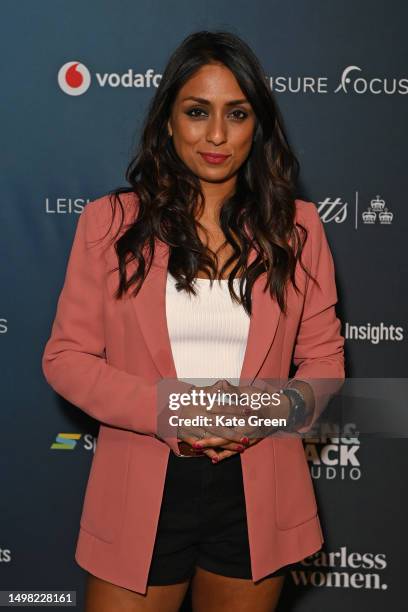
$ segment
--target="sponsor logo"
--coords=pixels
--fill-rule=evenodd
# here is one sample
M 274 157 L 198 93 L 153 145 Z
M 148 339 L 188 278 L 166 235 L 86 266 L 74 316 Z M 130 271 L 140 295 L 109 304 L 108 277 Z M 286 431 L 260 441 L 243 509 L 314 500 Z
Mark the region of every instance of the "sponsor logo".
M 87 67 L 79 61 L 72 61 L 64 64 L 58 72 L 58 84 L 64 93 L 73 96 L 81 95 L 87 91 L 91 83 L 91 75 Z
M 359 210 L 359 194 L 356 190 L 353 205 L 345 201 L 341 196 L 333 197 L 327 197 L 317 202 L 317 206 L 319 214 L 323 223 L 329 223 L 334 222 L 338 224 L 344 223 L 349 217 L 354 219 L 354 228 L 357 229 L 360 219 L 363 226 L 370 226 L 374 225 L 381 226 L 390 226 L 394 219 L 394 214 L 391 210 L 389 205 L 386 206 L 385 200 L 378 195 L 371 199 L 365 210 L 360 215 Z M 354 209 L 349 214 L 350 208 Z
M 408 93 L 408 78 L 404 77 L 384 76 L 366 76 L 360 66 L 350 65 L 344 68 L 336 81 L 336 85 L 332 86 L 328 77 L 320 75 L 312 76 L 298 76 L 294 75 L 286 76 L 276 76 L 266 75 L 266 80 L 271 90 L 277 93 L 310 94 L 323 94 L 332 93 L 344 95 L 352 94 L 363 95 L 404 95 Z M 88 90 L 92 82 L 103 88 L 143 88 L 158 87 L 163 74 L 157 73 L 153 68 L 149 68 L 144 72 L 135 72 L 131 67 L 124 73 L 106 73 L 95 72 L 92 78 L 90 70 L 80 61 L 71 61 L 64 64 L 58 72 L 58 82 L 60 87 L 66 94 L 74 96 L 82 95 Z
M 78 447 L 78 443 L 82 438 L 83 444 L 82 448 L 86 450 L 91 450 L 95 452 L 97 440 L 97 437 L 90 434 L 72 433 L 58 433 L 56 436 L 55 441 L 51 444 L 50 449 L 55 450 L 73 450 Z
M 369 552 L 349 552 L 346 546 L 342 546 L 339 550 L 330 552 L 322 550 L 304 559 L 299 565 L 307 569 L 297 569 L 291 570 L 292 579 L 297 586 L 306 586 L 310 585 L 316 587 L 375 590 L 387 590 L 388 585 L 382 581 L 382 573 L 387 567 L 386 554 Z
M 82 434 L 72 433 L 58 433 L 55 439 L 56 441 L 51 444 L 50 448 L 53 450 L 73 450 L 76 448 L 77 442 L 81 437 Z
M 392 324 L 388 325 L 383 323 L 375 324 L 370 323 L 359 325 L 353 325 L 346 321 L 344 335 L 345 339 L 350 340 L 368 341 L 372 344 L 376 345 L 382 342 L 399 342 L 404 340 L 404 328 L 401 326 L 396 326 Z
M 408 78 L 380 77 L 367 78 L 362 75 L 362 70 L 359 66 L 351 65 L 345 68 L 341 74 L 340 83 L 334 91 L 334 93 L 341 93 L 372 94 L 376 95 L 381 94 L 404 94 L 408 93 Z
M 408 78 L 404 77 L 400 78 L 391 76 L 365 76 L 361 67 L 356 65 L 349 65 L 344 68 L 336 81 L 338 85 L 332 86 L 329 77 L 320 75 L 312 76 L 298 76 L 294 75 L 286 76 L 267 76 L 266 78 L 272 91 L 276 93 L 309 94 L 324 94 L 333 93 L 343 95 L 355 94 L 360 95 L 404 95 L 408 93 Z
M 305 452 L 309 465 L 312 478 L 316 480 L 322 478 L 329 480 L 339 479 L 342 480 L 360 480 L 362 473 L 358 455 L 360 448 L 360 442 L 355 423 L 346 423 L 343 428 L 343 434 L 340 436 L 334 432 L 323 433 L 318 437 L 308 436 L 304 438 L 305 444 Z
M 103 88 L 109 87 L 114 88 L 141 88 L 158 87 L 162 75 L 155 72 L 153 68 L 149 68 L 143 73 L 136 73 L 130 67 L 124 74 L 114 73 L 102 73 L 96 72 L 93 79 L 89 70 L 83 63 L 76 61 L 72 61 L 64 64 L 58 72 L 58 83 L 63 92 L 72 96 L 77 96 L 86 93 L 92 82 Z
M 390 225 L 393 220 L 393 213 L 385 206 L 385 202 L 378 194 L 376 198 L 371 200 L 370 204 L 367 208 L 367 211 L 364 211 L 361 216 L 364 224 L 369 225 L 373 225 L 377 223 L 384 225 Z

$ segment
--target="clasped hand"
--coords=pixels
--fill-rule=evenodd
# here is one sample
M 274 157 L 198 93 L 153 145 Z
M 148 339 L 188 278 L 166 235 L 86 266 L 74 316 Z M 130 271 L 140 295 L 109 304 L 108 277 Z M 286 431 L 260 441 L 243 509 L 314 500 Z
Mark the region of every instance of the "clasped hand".
M 271 427 L 266 434 L 265 428 L 248 424 L 248 415 L 255 414 L 259 416 L 264 414 L 262 409 L 251 409 L 251 396 L 266 390 L 251 386 L 233 386 L 226 380 L 220 380 L 210 386 L 204 387 L 194 387 L 198 391 L 203 390 L 207 393 L 212 394 L 218 391 L 231 394 L 246 394 L 249 398 L 249 405 L 244 408 L 235 404 L 228 404 L 216 401 L 211 406 L 211 410 L 207 410 L 207 406 L 189 404 L 182 407 L 179 415 L 182 423 L 178 428 L 177 437 L 190 445 L 197 451 L 200 450 L 215 462 L 219 461 L 244 450 L 249 447 L 261 441 L 265 436 L 273 432 Z M 205 425 L 184 425 L 186 419 L 193 419 L 198 416 L 210 417 Z M 234 423 L 234 427 L 230 427 L 221 423 L 221 419 L 215 418 L 220 416 L 229 417 L 236 417 L 240 418 L 240 423 Z M 278 387 L 267 385 L 268 393 L 278 392 Z M 268 416 L 271 416 L 271 408 L 268 406 Z M 277 407 L 276 412 L 280 412 Z

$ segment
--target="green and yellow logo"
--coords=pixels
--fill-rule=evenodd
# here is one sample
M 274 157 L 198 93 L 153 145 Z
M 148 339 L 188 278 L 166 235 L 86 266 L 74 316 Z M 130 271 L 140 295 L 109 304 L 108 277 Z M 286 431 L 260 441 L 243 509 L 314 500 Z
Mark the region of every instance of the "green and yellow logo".
M 58 433 L 56 437 L 56 441 L 52 443 L 50 447 L 51 449 L 66 450 L 72 450 L 77 446 L 77 441 L 81 438 L 82 434 L 72 433 Z

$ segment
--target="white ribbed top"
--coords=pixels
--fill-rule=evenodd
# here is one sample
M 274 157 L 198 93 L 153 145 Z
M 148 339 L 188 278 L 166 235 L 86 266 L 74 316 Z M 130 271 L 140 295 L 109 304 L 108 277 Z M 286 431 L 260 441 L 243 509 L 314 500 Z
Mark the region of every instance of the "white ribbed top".
M 214 280 L 212 287 L 209 279 L 196 278 L 197 297 L 184 291 L 178 292 L 175 286 L 176 280 L 168 272 L 166 287 L 166 309 L 167 323 L 172 352 L 178 379 L 204 386 L 222 378 L 229 380 L 233 384 L 238 384 L 245 352 L 250 320 L 242 305 L 233 302 L 228 289 L 228 279 Z M 238 295 L 240 278 L 235 278 L 234 283 Z

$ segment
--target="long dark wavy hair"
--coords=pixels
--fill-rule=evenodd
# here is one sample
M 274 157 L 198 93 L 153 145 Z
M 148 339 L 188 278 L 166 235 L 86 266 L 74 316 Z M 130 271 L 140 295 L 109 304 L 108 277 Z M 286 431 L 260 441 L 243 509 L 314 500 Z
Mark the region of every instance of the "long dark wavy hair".
M 284 131 L 283 121 L 258 59 L 245 41 L 233 33 L 222 31 L 199 31 L 187 36 L 171 55 L 156 92 L 149 106 L 138 151 L 127 167 L 126 178 L 131 187 L 119 187 L 109 192 L 114 217 L 117 203 L 121 208 L 121 223 L 125 217 L 120 194 L 132 192 L 136 194 L 135 215 L 129 227 L 114 244 L 118 259 L 119 283 L 114 298 L 119 299 L 135 284 L 133 295 L 137 295 L 149 270 L 154 256 L 155 240 L 159 239 L 170 247 L 168 271 L 177 279 L 176 289 L 196 294 L 193 280 L 203 269 L 212 281 L 223 276 L 225 270 L 235 263 L 228 278 L 228 286 L 232 299 L 242 304 L 248 314 L 252 313 L 251 293 L 254 282 L 262 273 L 266 273 L 265 287 L 277 301 L 282 311 L 286 313 L 285 284 L 290 279 L 296 291 L 295 268 L 298 258 L 303 269 L 311 276 L 301 261 L 301 255 L 307 235 L 307 229 L 295 220 L 295 193 L 300 165 L 291 149 Z M 235 193 L 224 201 L 220 213 L 220 226 L 227 242 L 233 247 L 233 252 L 218 275 L 214 257 L 201 242 L 197 232 L 197 211 L 203 208 L 204 198 L 198 177 L 186 166 L 177 154 L 168 133 L 167 124 L 178 91 L 202 66 L 211 63 L 222 63 L 231 71 L 253 108 L 256 118 L 253 144 L 247 159 L 238 170 Z M 127 279 L 127 262 L 137 260 L 134 273 Z M 247 258 L 251 246 L 256 249 L 256 259 L 247 266 Z M 239 296 L 235 293 L 233 281 L 240 271 Z

